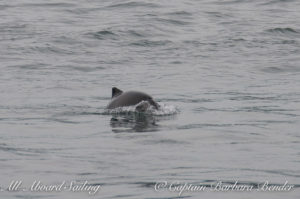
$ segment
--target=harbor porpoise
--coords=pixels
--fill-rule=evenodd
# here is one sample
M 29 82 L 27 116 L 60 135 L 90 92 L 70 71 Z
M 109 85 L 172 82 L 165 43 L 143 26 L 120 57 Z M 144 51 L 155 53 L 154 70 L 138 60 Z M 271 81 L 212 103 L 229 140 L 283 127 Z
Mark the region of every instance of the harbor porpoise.
M 142 110 L 140 111 L 147 109 L 149 106 L 149 104 L 153 106 L 156 110 L 157 109 L 159 108 L 159 104 L 155 102 L 151 96 L 145 93 L 136 91 L 130 91 L 124 92 L 121 90 L 115 87 L 113 87 L 112 90 L 112 97 L 111 101 L 108 105 L 107 107 L 108 109 L 112 109 L 120 107 L 136 105 L 140 103 L 140 105 L 135 108 L 138 110 Z M 142 103 L 140 102 L 144 101 L 146 103 Z

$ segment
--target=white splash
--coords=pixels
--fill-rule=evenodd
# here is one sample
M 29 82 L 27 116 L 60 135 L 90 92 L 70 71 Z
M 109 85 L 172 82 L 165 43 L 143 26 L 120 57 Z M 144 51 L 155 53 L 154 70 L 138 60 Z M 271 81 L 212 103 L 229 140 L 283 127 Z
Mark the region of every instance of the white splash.
M 143 101 L 139 103 L 139 104 L 131 106 L 122 107 L 114 108 L 116 109 L 107 110 L 107 113 L 112 114 L 124 114 L 141 113 L 153 115 L 158 116 L 164 116 L 177 114 L 179 111 L 179 110 L 176 106 L 172 105 L 162 104 L 164 103 L 158 103 L 160 106 L 158 110 L 156 109 L 147 102 Z M 146 102 L 146 107 L 145 105 Z M 147 105 L 148 103 L 148 107 Z
M 153 115 L 161 116 L 172 115 L 179 113 L 179 109 L 176 106 L 172 105 L 165 104 L 161 103 L 159 103 L 160 106 L 158 110 L 154 109 L 153 110 Z

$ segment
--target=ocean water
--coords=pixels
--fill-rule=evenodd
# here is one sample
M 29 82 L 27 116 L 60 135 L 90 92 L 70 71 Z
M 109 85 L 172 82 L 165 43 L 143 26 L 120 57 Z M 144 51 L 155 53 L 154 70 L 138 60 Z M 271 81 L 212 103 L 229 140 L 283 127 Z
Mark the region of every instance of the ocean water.
M 181 198 L 300 198 L 300 3 L 296 0 L 190 0 L 182 1 L 72 0 L 13 0 L 0 2 L 0 198 L 109 198 L 152 199 Z M 105 108 L 110 100 L 113 85 L 125 91 L 136 90 L 150 94 L 164 108 L 157 114 L 143 114 L 123 111 L 110 114 Z M 255 187 L 250 191 L 224 191 L 211 189 L 221 182 L 225 185 L 237 184 Z M 294 185 L 290 191 L 269 191 L 260 189 L 266 181 L 271 186 Z M 62 184 L 65 189 L 51 191 L 29 188 L 38 182 L 45 187 Z M 203 185 L 207 189 L 197 191 L 189 189 L 180 192 L 180 185 Z M 90 195 L 85 188 L 80 187 L 100 188 Z M 12 189 L 15 182 L 21 182 L 20 187 Z

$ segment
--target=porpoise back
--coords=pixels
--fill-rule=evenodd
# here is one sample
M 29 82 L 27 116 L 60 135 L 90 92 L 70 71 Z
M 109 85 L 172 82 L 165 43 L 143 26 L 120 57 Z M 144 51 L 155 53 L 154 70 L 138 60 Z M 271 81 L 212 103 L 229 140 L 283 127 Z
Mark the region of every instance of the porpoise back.
M 143 101 L 146 101 L 156 109 L 160 108 L 159 107 L 158 103 L 155 102 L 151 96 L 145 93 L 136 91 L 130 91 L 124 92 L 121 90 L 115 87 L 113 87 L 112 90 L 112 99 L 110 103 L 109 103 L 107 107 L 108 109 L 112 109 L 120 107 L 130 106 L 138 104 Z

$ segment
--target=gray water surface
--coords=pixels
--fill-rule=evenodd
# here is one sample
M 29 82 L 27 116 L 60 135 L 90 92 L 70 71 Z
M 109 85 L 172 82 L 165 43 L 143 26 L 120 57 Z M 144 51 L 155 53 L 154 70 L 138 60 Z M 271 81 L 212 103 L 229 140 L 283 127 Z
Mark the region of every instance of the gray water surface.
M 0 198 L 146 198 L 150 199 L 169 198 L 299 198 L 300 194 L 300 88 L 300 2 L 296 0 L 259 0 L 247 1 L 214 0 L 158 1 L 76 0 L 70 1 L 12 0 L 0 2 L 0 180 Z M 105 108 L 110 99 L 113 85 L 123 90 L 138 90 L 151 94 L 159 103 L 176 110 L 175 114 L 166 108 L 161 116 L 128 114 L 115 115 L 107 113 Z M 255 185 L 267 181 L 275 186 L 287 182 L 295 186 L 290 192 L 205 192 L 185 192 L 181 195 L 169 190 L 155 191 L 156 182 L 173 182 L 210 185 L 220 181 L 231 184 L 237 181 L 247 185 Z M 85 192 L 72 192 L 68 191 L 54 192 L 8 191 L 7 187 L 14 180 L 21 180 L 23 188 L 29 187 L 36 179 L 48 185 L 74 181 L 81 183 L 88 181 L 89 185 L 102 187 L 94 197 Z

